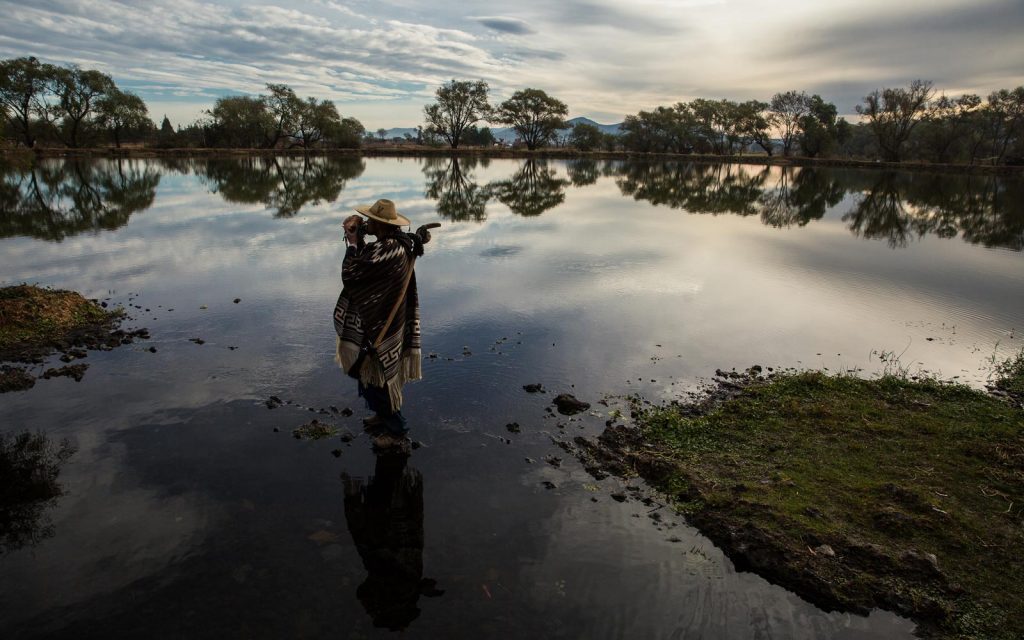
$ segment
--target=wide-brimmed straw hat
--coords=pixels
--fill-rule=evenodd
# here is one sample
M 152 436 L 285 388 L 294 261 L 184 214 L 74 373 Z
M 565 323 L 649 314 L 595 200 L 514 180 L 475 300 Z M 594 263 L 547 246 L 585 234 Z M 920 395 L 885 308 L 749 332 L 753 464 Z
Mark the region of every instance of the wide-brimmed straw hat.
M 409 220 L 397 212 L 394 202 L 387 199 L 380 199 L 371 205 L 360 205 L 353 208 L 358 212 L 376 221 L 391 225 L 400 226 L 407 226 L 411 224 Z

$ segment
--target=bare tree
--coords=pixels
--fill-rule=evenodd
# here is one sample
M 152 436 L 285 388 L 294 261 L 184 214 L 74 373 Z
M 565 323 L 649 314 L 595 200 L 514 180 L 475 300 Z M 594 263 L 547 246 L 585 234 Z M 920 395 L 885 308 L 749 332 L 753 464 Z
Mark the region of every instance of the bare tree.
M 778 93 L 773 96 L 769 105 L 769 110 L 774 116 L 775 123 L 780 127 L 783 145 L 783 156 L 789 156 L 801 131 L 801 119 L 808 113 L 810 106 L 810 99 L 805 92 L 788 91 L 784 93 Z
M 874 91 L 864 98 L 864 103 L 856 106 L 857 113 L 868 119 L 868 124 L 874 133 L 884 160 L 892 162 L 899 162 L 903 148 L 915 127 L 927 116 L 929 102 L 934 94 L 931 81 L 914 80 L 908 88 L 887 88 Z
M 487 95 L 489 87 L 485 81 L 458 81 L 453 79 L 436 90 L 436 102 L 423 108 L 428 127 L 446 140 L 453 149 L 458 147 L 465 129 L 476 122 L 485 118 L 491 111 Z

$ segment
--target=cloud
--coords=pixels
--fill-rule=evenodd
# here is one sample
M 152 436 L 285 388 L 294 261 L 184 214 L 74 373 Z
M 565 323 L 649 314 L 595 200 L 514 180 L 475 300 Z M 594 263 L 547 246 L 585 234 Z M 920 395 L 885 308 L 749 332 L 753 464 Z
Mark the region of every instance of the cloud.
M 515 18 L 507 17 L 491 17 L 483 16 L 471 18 L 473 20 L 488 28 L 501 32 L 516 35 L 523 35 L 536 33 L 525 21 Z
M 994 89 L 1024 84 L 1024 40 L 1017 36 L 1024 23 L 1024 5 L 1018 0 L 909 0 L 897 6 L 889 0 L 833 0 L 828 3 L 807 3 L 783 12 L 761 0 L 639 0 L 627 4 L 610 0 L 517 0 L 514 6 L 479 0 L 437 0 L 429 4 L 411 0 L 309 0 L 303 3 L 268 0 L 260 5 L 229 0 L 59 0 L 0 0 L 0 57 L 35 55 L 47 61 L 101 69 L 147 100 L 176 98 L 178 113 L 191 91 L 196 113 L 212 104 L 211 96 L 260 93 L 267 82 L 285 82 L 301 94 L 335 101 L 346 115 L 353 115 L 370 127 L 416 126 L 437 85 L 452 78 L 485 79 L 498 100 L 525 86 L 543 88 L 569 104 L 572 113 L 614 122 L 628 113 L 698 97 L 769 98 L 774 92 L 796 89 L 819 93 L 848 113 L 864 94 L 879 86 L 903 85 L 919 76 L 952 94 L 969 91 L 985 95 Z M 147 86 L 163 87 L 147 94 Z

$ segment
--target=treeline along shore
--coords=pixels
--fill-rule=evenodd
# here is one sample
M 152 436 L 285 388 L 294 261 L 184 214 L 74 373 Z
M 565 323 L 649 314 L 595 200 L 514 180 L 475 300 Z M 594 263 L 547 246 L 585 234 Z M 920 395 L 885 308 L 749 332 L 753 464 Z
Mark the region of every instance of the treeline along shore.
M 974 94 L 947 97 L 927 81 L 915 80 L 907 86 L 872 90 L 853 109 L 860 121 L 853 123 L 838 115 L 841 108 L 819 96 L 795 90 L 777 93 L 767 101 L 698 98 L 627 115 L 619 125 L 599 127 L 583 118 L 568 122 L 569 105 L 539 88 L 520 89 L 500 103 L 492 103 L 487 82 L 452 79 L 437 88 L 434 101 L 424 106 L 422 125 L 392 138 L 385 129 L 369 132 L 357 118 L 343 116 L 333 101 L 300 96 L 286 84 L 266 84 L 266 94 L 221 96 L 193 122 L 175 127 L 165 115 L 157 125 L 142 97 L 122 88 L 103 71 L 48 64 L 30 56 L 0 61 L 0 147 L 6 156 L 26 154 L 61 155 L 93 154 L 164 155 L 232 153 L 360 153 L 366 155 L 418 155 L 457 151 L 502 157 L 522 153 L 551 157 L 621 157 L 639 154 L 764 163 L 926 165 L 930 168 L 1024 166 L 1024 87 L 995 90 L 984 98 Z M 496 136 L 491 125 L 503 126 L 510 135 Z

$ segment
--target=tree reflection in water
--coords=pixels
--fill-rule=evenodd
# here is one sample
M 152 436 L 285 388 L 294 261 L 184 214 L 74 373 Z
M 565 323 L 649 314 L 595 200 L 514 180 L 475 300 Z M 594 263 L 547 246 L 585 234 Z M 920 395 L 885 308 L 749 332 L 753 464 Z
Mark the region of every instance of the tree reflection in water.
M 937 174 L 916 174 L 886 172 L 870 175 L 874 180 L 862 186 L 862 195 L 855 206 L 842 217 L 855 235 L 867 238 L 885 239 L 892 248 L 905 247 L 912 238 L 933 234 L 943 237 L 954 237 L 961 233 L 965 241 L 990 247 L 1001 247 L 1019 251 L 1024 249 L 1024 182 L 992 176 L 953 176 Z
M 523 163 L 510 179 L 490 183 L 489 187 L 494 194 L 495 198 L 504 204 L 514 213 L 527 217 L 536 216 L 563 203 L 565 198 L 565 191 L 570 181 L 557 177 L 554 169 L 549 166 L 546 161 L 530 159 Z
M 0 237 L 25 236 L 56 241 L 85 232 L 117 229 L 127 223 L 132 214 L 152 206 L 160 179 L 160 172 L 148 161 L 121 159 L 97 162 L 77 160 L 37 162 L 27 169 L 8 169 L 0 171 Z
M 481 222 L 486 219 L 486 206 L 491 196 L 487 186 L 481 187 L 473 177 L 472 172 L 478 164 L 476 157 L 452 157 L 448 158 L 430 157 L 425 160 L 423 171 L 427 180 L 425 192 L 426 197 L 437 201 L 437 211 L 445 219 L 455 221 L 471 221 Z
M 427 158 L 423 168 L 427 181 L 425 192 L 426 197 L 437 200 L 437 211 L 444 218 L 455 221 L 473 220 L 479 222 L 486 220 L 486 204 L 494 198 L 508 207 L 512 212 L 526 217 L 538 215 L 563 203 L 565 198 L 565 191 L 570 182 L 558 176 L 555 170 L 542 160 L 531 159 L 524 162 L 508 179 L 493 181 L 481 186 L 473 178 L 471 173 L 477 162 L 471 158 L 452 157 L 447 159 Z
M 243 204 L 263 204 L 266 208 L 275 210 L 274 216 L 280 218 L 294 217 L 304 206 L 314 206 L 323 201 L 332 202 L 337 199 L 349 180 L 359 177 L 365 169 L 365 162 L 360 158 L 307 157 L 250 156 L 236 159 L 212 159 L 196 166 L 196 171 L 212 190 L 220 194 L 226 201 Z
M 632 163 L 619 164 L 616 181 L 622 194 L 655 204 L 684 209 L 693 213 L 753 215 L 759 212 L 758 202 L 763 192 L 763 186 L 769 174 L 768 167 L 760 167 L 752 172 L 750 167 L 736 165 L 680 163 L 674 162 L 648 163 L 644 162 Z
M 761 218 L 764 224 L 779 228 L 789 227 L 794 225 L 803 226 L 809 222 L 823 217 L 829 208 L 836 206 L 845 195 L 845 191 L 829 172 L 813 168 L 794 168 L 788 167 L 782 169 L 780 177 L 773 188 L 766 188 L 758 198 L 761 209 Z
M 408 456 L 383 454 L 377 456 L 374 476 L 364 484 L 361 480 L 342 473 L 345 494 L 344 507 L 348 528 L 367 572 L 367 577 L 357 589 L 357 597 L 373 620 L 374 626 L 396 631 L 407 628 L 419 615 L 418 600 L 421 595 L 431 597 L 442 595 L 434 580 L 423 578 L 424 513 L 422 473 L 407 464 Z
M 0 556 L 25 546 L 33 546 L 54 534 L 54 528 L 45 516 L 45 510 L 63 494 L 62 486 L 57 482 L 61 467 L 76 451 L 65 439 L 55 445 L 44 434 L 25 432 L 9 436 L 0 432 Z
M 573 186 L 580 187 L 595 184 L 601 174 L 597 162 L 591 159 L 581 158 L 579 159 L 571 160 L 567 162 L 567 173 L 570 181 Z

